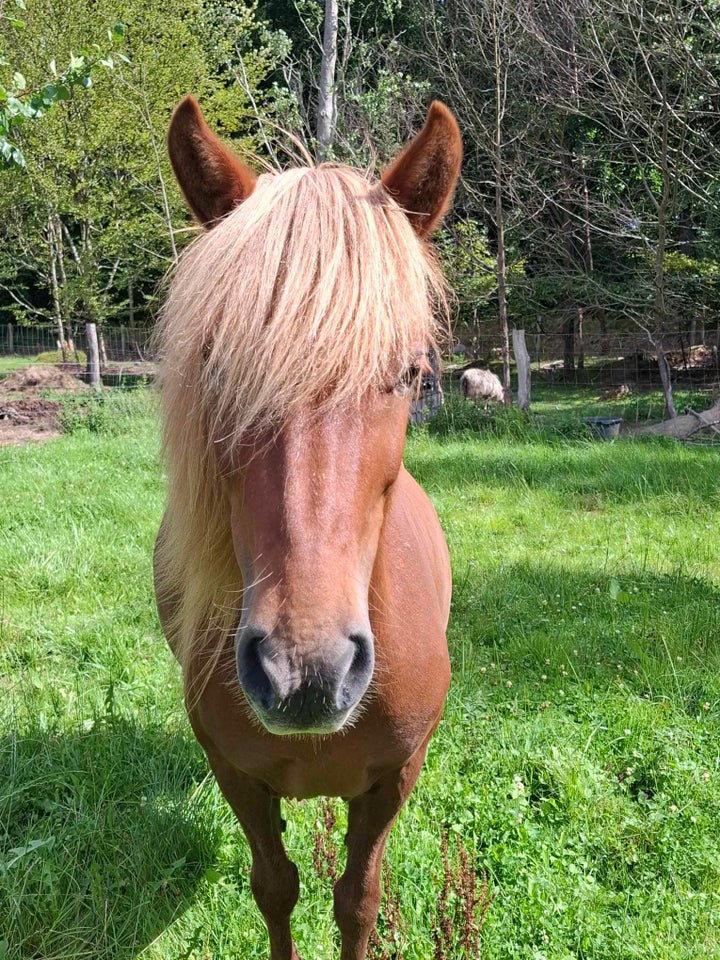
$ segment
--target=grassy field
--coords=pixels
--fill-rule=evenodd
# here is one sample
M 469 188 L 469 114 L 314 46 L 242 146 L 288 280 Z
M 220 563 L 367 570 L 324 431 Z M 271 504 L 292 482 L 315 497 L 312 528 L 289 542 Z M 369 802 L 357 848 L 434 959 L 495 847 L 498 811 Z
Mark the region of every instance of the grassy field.
M 461 414 L 410 436 L 406 460 L 438 507 L 452 554 L 455 586 L 450 635 L 454 677 L 447 708 L 420 782 L 390 837 L 391 884 L 403 918 L 385 957 L 431 960 L 434 914 L 442 880 L 441 831 L 461 838 L 495 894 L 482 935 L 483 960 L 596 960 L 720 958 L 720 562 L 720 449 L 653 442 L 594 443 L 563 427 L 562 404 L 549 397 L 547 412 L 558 416 L 559 429 L 531 433 L 512 417 L 487 422 L 481 435 L 461 434 Z M 3 485 L 0 527 L 0 960 L 27 958 L 267 958 L 265 932 L 249 892 L 248 848 L 211 779 L 182 712 L 176 668 L 159 632 L 151 594 L 150 554 L 164 499 L 152 400 L 142 391 L 114 398 L 90 425 L 44 446 L 0 450 Z M 322 812 L 318 802 L 286 803 L 287 844 L 301 871 L 302 891 L 293 926 L 305 960 L 337 957 L 329 886 L 312 865 Z M 345 809 L 338 803 L 334 840 L 340 841 Z

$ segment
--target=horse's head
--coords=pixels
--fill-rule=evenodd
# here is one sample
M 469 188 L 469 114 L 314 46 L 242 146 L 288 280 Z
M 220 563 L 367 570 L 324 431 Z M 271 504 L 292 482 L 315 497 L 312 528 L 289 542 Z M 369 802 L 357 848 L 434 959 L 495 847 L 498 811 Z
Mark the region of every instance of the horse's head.
M 171 161 L 190 207 L 208 231 L 185 269 L 191 280 L 175 297 L 203 329 L 177 366 L 196 369 L 204 420 L 198 421 L 218 462 L 219 492 L 231 525 L 234 553 L 244 584 L 242 616 L 236 634 L 237 673 L 245 696 L 266 728 L 277 734 L 330 733 L 339 730 L 356 711 L 372 679 L 375 656 L 370 618 L 371 584 L 388 499 L 401 469 L 409 399 L 432 339 L 432 290 L 438 286 L 438 272 L 423 242 L 447 208 L 459 170 L 461 144 L 456 122 L 444 106 L 434 102 L 423 128 L 375 184 L 346 168 L 329 165 L 256 179 L 212 134 L 194 101 L 188 98 L 177 107 L 168 136 Z M 194 417 L 193 405 L 178 391 L 176 399 Z

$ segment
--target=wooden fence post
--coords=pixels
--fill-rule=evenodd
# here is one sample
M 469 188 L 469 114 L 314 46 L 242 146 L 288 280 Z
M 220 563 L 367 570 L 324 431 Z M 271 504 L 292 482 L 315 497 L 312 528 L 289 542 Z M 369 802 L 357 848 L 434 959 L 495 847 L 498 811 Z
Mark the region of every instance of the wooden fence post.
M 518 379 L 518 405 L 521 410 L 528 412 L 530 407 L 531 387 L 531 378 L 530 357 L 526 346 L 524 330 L 513 329 L 512 333 L 513 347 L 516 362 Z
M 14 354 L 14 346 L 13 327 L 12 323 L 8 323 L 7 326 L 8 352 L 10 354 Z
M 87 359 L 87 372 L 88 380 L 93 387 L 100 389 L 101 385 L 99 355 L 96 323 L 86 323 Z

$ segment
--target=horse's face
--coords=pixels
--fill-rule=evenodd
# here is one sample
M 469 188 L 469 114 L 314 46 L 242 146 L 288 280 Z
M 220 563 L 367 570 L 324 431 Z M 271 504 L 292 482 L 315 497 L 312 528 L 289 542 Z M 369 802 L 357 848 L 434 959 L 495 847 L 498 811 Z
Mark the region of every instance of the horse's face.
M 241 459 L 227 484 L 235 552 L 245 583 L 242 618 L 236 636 L 237 674 L 244 693 L 261 722 L 274 734 L 330 733 L 340 729 L 357 710 L 373 675 L 374 645 L 369 616 L 369 588 L 387 499 L 401 467 L 409 404 L 401 392 L 391 390 L 366 396 L 361 404 L 290 422 L 279 434 L 236 456 Z
M 396 370 L 397 382 L 363 388 L 364 396 L 348 403 L 320 404 L 303 415 L 290 415 L 282 428 L 224 448 L 222 433 L 214 437 L 221 459 L 235 552 L 244 582 L 243 611 L 236 638 L 238 679 L 251 706 L 268 731 L 284 734 L 336 732 L 356 713 L 373 675 L 375 653 L 370 623 L 371 581 L 388 497 L 399 474 L 408 413 L 407 370 Z M 168 136 L 170 158 L 188 203 L 200 221 L 209 229 L 255 191 L 255 177 L 209 130 L 195 102 L 188 97 L 176 109 Z M 460 167 L 461 143 L 457 124 L 444 106 L 433 103 L 424 127 L 382 176 L 382 185 L 405 213 L 418 238 L 428 236 L 447 208 Z M 393 307 L 393 318 L 413 313 L 408 296 Z M 423 251 L 403 220 L 415 259 Z M 382 289 L 382 260 L 372 272 L 373 282 Z M 422 310 L 427 312 L 426 273 L 419 274 L 423 292 Z M 370 217 L 371 206 L 354 206 L 355 216 Z M 363 324 L 363 309 L 357 309 L 347 322 Z M 283 310 L 273 307 L 272 318 L 283 318 Z M 329 304 L 327 310 L 340 310 L 343 303 Z M 385 251 L 398 249 L 389 238 Z M 369 193 L 363 188 L 363 203 L 369 202 Z M 233 423 L 222 426 L 233 435 Z M 385 357 L 387 370 L 395 358 Z

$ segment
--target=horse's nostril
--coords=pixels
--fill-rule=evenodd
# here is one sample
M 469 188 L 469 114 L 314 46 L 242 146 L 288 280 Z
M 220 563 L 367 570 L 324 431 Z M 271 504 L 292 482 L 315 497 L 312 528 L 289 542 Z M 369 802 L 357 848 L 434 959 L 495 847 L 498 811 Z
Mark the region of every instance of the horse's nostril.
M 264 632 L 257 630 L 247 630 L 237 647 L 237 672 L 240 683 L 250 697 L 265 709 L 269 710 L 273 707 L 275 700 L 275 694 L 273 686 L 262 664 L 259 652 L 260 645 L 266 637 Z
M 346 674 L 339 684 L 336 696 L 336 705 L 339 710 L 348 710 L 357 703 L 365 692 L 370 681 L 374 666 L 374 647 L 372 637 L 364 633 L 357 632 L 350 635 L 349 639 L 355 648 L 352 660 Z

